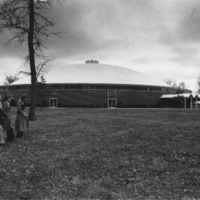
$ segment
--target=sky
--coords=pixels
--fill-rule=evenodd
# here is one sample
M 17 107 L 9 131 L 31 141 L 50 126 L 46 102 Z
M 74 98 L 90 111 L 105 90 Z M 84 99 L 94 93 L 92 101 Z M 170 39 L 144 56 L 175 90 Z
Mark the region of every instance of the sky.
M 49 16 L 57 23 L 54 27 L 55 31 L 62 32 L 59 37 L 53 36 L 47 41 L 46 46 L 45 53 L 55 58 L 49 65 L 50 70 L 56 68 L 57 65 L 65 67 L 69 64 L 78 64 L 83 63 L 87 60 L 97 60 L 101 63 L 105 64 L 116 65 L 139 71 L 164 81 L 168 79 L 175 81 L 178 83 L 184 82 L 187 88 L 196 91 L 197 89 L 197 79 L 200 74 L 200 0 L 72 0 L 64 0 L 57 4 L 55 2 Z M 28 53 L 26 45 L 22 46 L 11 45 L 6 47 L 3 42 L 7 40 L 11 34 L 7 31 L 0 35 L 0 40 L 2 44 L 0 46 L 0 84 L 4 81 L 6 75 L 10 74 L 14 74 L 21 70 L 25 70 L 24 63 L 24 58 Z

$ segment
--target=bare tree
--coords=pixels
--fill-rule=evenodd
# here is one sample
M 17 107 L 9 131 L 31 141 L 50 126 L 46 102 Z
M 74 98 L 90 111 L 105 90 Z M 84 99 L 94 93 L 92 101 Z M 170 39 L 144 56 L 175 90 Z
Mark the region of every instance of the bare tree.
M 177 88 L 178 87 L 176 81 L 170 79 L 166 79 L 168 80 L 164 80 L 166 81 L 164 82 L 173 88 Z
M 27 44 L 29 53 L 26 59 L 29 62 L 31 79 L 31 100 L 29 114 L 29 120 L 34 120 L 35 113 L 36 99 L 36 92 L 37 76 L 42 73 L 42 70 L 47 62 L 51 59 L 44 55 L 42 50 L 46 41 L 52 34 L 57 34 L 50 31 L 50 28 L 54 26 L 53 20 L 49 18 L 48 14 L 44 14 L 52 7 L 52 0 L 2 0 L 0 4 L 0 31 L 8 30 L 12 33 L 13 37 L 10 38 L 7 43 L 8 44 L 12 42 L 16 43 L 20 45 Z
M 40 78 L 40 83 L 38 80 L 37 89 L 37 93 L 40 99 L 40 110 L 42 111 L 44 106 L 46 106 L 46 104 L 45 97 L 49 95 L 50 90 L 48 90 L 48 86 L 46 84 L 46 80 L 44 76 L 42 75 Z
M 14 82 L 18 80 L 19 80 L 19 74 L 18 73 L 16 74 L 12 74 L 14 75 L 8 74 L 10 75 L 6 74 L 6 75 L 4 83 L 4 85 L 9 85 Z
M 179 88 L 180 86 L 181 90 L 185 90 L 186 88 L 186 84 L 184 82 L 180 82 L 182 83 L 179 83 Z
M 176 93 L 179 93 L 192 92 L 186 88 L 186 84 L 184 82 L 176 83 L 176 81 L 170 79 L 166 79 L 168 80 L 165 80 L 165 83 L 172 87 L 173 88 L 174 88 Z

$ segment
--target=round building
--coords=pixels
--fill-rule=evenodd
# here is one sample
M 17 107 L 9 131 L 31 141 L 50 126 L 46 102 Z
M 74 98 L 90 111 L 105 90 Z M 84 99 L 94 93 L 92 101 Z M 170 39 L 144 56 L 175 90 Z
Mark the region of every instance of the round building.
M 101 64 L 97 61 L 86 61 L 85 64 L 78 64 L 68 65 L 64 67 L 56 66 L 43 76 L 43 83 L 38 79 L 37 100 L 37 106 L 44 105 L 42 106 L 57 107 L 57 106 L 64 107 L 106 107 L 110 108 L 115 107 L 158 107 L 160 98 L 162 94 L 168 93 L 173 89 L 163 82 L 147 75 L 127 68 L 111 65 Z M 16 101 L 22 93 L 30 94 L 30 76 L 26 76 L 8 86 L 0 85 L 0 93 L 2 96 L 7 95 L 11 96 Z

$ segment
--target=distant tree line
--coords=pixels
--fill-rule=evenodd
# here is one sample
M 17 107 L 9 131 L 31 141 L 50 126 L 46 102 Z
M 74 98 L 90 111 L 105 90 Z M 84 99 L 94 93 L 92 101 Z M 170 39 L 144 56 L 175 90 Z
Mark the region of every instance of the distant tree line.
M 170 79 L 166 79 L 168 80 L 165 80 L 166 85 L 167 84 L 173 88 L 174 88 L 176 93 L 185 93 L 190 91 L 190 90 L 186 88 L 186 84 L 183 82 L 178 83 L 175 81 Z

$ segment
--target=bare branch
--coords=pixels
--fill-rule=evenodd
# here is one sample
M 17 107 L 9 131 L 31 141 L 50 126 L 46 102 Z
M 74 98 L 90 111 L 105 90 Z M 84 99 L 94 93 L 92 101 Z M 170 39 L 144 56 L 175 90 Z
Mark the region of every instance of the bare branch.
M 43 62 L 39 63 L 36 68 L 37 68 L 37 78 L 45 73 L 49 72 L 48 71 L 48 67 L 47 64 L 53 60 L 55 59 L 53 57 L 49 58 L 50 57 L 44 57 L 43 60 Z
M 30 76 L 32 74 L 30 72 L 22 71 L 20 71 L 20 74 L 23 74 L 27 76 Z
M 15 74 L 12 74 L 14 75 L 8 74 L 6 74 L 5 81 L 4 80 L 4 85 L 9 85 L 14 82 L 18 80 L 19 80 L 19 73 Z
M 46 11 L 48 11 L 52 6 L 53 1 L 49 0 L 0 0 L 0 32 L 3 32 L 4 30 L 8 30 L 12 33 L 12 37 L 7 41 L 7 44 L 14 43 L 19 45 L 26 44 L 28 47 L 29 55 L 25 57 L 25 65 L 29 62 L 30 68 L 30 72 L 20 72 L 27 75 L 31 75 L 31 104 L 29 112 L 29 119 L 33 119 L 35 107 L 35 102 L 36 98 L 35 94 L 36 90 L 37 78 L 45 72 L 47 68 L 47 63 L 53 59 L 44 55 L 43 50 L 45 47 L 45 43 L 48 38 L 53 35 L 57 35 L 60 33 L 55 33 L 50 30 L 55 24 L 52 19 L 50 19 Z

